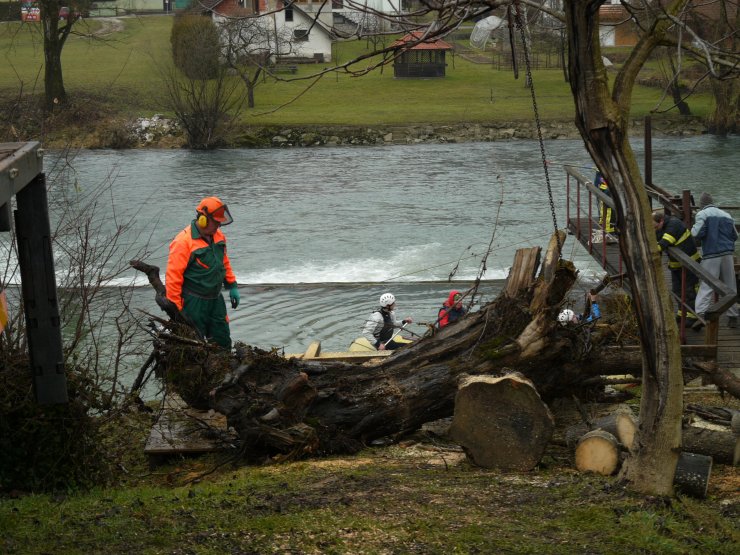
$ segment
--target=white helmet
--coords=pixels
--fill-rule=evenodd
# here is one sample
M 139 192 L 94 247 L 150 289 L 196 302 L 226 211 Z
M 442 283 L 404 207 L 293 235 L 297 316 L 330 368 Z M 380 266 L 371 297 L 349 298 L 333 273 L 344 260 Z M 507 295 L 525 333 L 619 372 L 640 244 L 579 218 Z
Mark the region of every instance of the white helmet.
M 576 320 L 576 315 L 574 311 L 570 309 L 564 309 L 559 313 L 558 318 L 559 323 L 564 326 Z
M 395 303 L 395 297 L 393 294 L 389 293 L 385 293 L 380 296 L 379 301 L 381 307 L 386 307 L 391 305 Z

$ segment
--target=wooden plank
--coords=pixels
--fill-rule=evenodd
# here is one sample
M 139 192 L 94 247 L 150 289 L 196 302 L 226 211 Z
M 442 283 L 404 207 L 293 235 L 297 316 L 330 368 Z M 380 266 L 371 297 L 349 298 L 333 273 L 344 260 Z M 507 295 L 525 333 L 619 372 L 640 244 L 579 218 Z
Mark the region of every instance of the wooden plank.
M 0 143 L 0 149 L 3 153 L 0 163 L 0 205 L 4 205 L 43 171 L 43 151 L 40 147 L 40 143 L 34 141 L 25 143 Z
M 305 353 L 291 354 L 284 354 L 285 358 L 292 358 L 304 360 L 341 361 L 352 362 L 362 362 L 375 359 L 381 359 L 392 355 L 395 351 L 371 351 L 365 352 L 361 351 L 353 352 L 347 351 L 345 352 L 331 352 L 321 353 L 316 356 L 310 358 L 306 358 Z
M 379 351 L 366 353 L 364 352 L 329 352 L 323 353 L 312 360 L 331 361 L 360 362 L 376 359 L 381 359 L 392 355 L 395 351 Z
M 226 417 L 214 411 L 201 411 L 188 407 L 184 401 L 175 393 L 168 393 L 164 400 L 160 416 L 152 427 L 144 449 L 145 454 L 154 456 L 178 454 L 191 454 L 211 452 L 233 447 L 232 441 L 237 439 L 236 434 L 228 431 Z
M 309 346 L 303 356 L 303 360 L 307 360 L 315 358 L 320 354 L 321 350 L 321 341 L 313 341 Z

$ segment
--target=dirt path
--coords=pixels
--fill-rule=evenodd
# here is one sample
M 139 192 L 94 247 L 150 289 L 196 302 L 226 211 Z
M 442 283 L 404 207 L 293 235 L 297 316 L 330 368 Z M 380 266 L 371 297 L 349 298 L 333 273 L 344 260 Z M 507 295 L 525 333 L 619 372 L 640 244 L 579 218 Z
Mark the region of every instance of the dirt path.
M 96 37 L 106 36 L 115 33 L 122 32 L 124 28 L 124 25 L 120 18 L 112 17 L 101 17 L 94 19 L 100 23 L 102 27 L 93 33 Z

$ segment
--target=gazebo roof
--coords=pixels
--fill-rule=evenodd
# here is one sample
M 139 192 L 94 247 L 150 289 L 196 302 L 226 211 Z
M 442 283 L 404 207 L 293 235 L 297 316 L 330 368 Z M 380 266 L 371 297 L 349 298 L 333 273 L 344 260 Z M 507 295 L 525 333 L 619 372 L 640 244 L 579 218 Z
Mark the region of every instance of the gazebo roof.
M 407 44 L 416 42 L 418 43 L 412 46 L 407 50 L 449 50 L 453 49 L 452 45 L 441 39 L 424 39 L 422 42 L 417 42 L 418 41 L 423 37 L 424 33 L 420 31 L 414 31 L 397 40 L 390 47 L 399 47 Z

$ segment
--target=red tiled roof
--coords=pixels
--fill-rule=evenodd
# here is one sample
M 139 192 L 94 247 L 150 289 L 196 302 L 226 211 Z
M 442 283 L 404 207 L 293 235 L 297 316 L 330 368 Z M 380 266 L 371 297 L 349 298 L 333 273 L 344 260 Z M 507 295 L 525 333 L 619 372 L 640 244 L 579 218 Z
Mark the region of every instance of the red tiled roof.
M 601 6 L 599 9 L 599 18 L 602 23 L 614 23 L 624 21 L 629 19 L 629 14 L 625 8 L 621 5 L 611 5 L 607 4 Z
M 410 50 L 450 50 L 454 48 L 448 43 L 441 39 L 425 39 L 425 42 L 420 42 L 411 47 Z M 393 47 L 403 46 L 420 40 L 424 33 L 420 31 L 414 31 L 397 40 L 390 46 Z

